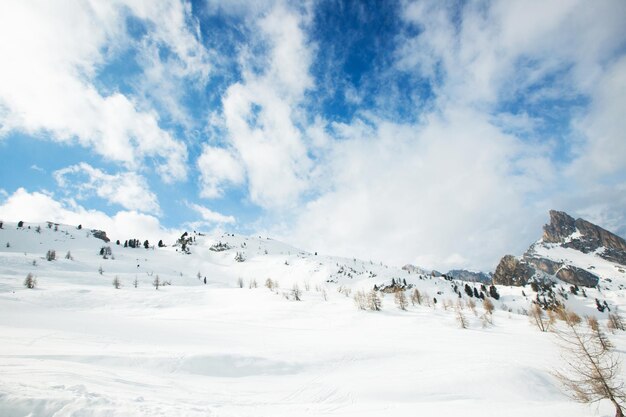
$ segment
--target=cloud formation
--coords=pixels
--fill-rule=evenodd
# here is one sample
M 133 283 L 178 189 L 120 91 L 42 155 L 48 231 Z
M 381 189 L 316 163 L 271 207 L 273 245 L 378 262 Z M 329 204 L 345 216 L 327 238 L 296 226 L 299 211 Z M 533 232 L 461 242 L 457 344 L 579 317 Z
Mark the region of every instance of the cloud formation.
M 135 173 L 128 172 L 111 175 L 86 163 L 80 163 L 55 171 L 53 175 L 58 185 L 67 193 L 73 195 L 79 199 L 87 197 L 92 194 L 104 199 L 111 203 L 118 204 L 126 209 L 155 214 L 159 215 L 160 211 L 157 196 L 149 188 L 145 178 Z
M 146 239 L 155 242 L 162 239 L 166 242 L 173 242 L 179 234 L 179 230 L 163 228 L 156 217 L 131 210 L 118 211 L 115 215 L 110 216 L 103 212 L 85 208 L 71 199 L 63 200 L 56 199 L 50 193 L 42 192 L 30 192 L 23 188 L 19 188 L 5 199 L 0 205 L 0 217 L 6 221 L 44 222 L 49 221 L 72 225 L 82 224 L 85 229 L 97 229 L 106 231 L 109 238 L 113 240 L 123 240 L 131 238 Z
M 186 22 L 189 10 L 177 1 L 154 1 L 148 6 L 139 1 L 87 2 L 73 1 L 60 4 L 43 1 L 4 1 L 0 8 L 0 56 L 3 62 L 11 64 L 0 66 L 0 134 L 4 135 L 17 130 L 69 144 L 79 144 L 112 161 L 120 163 L 131 169 L 137 169 L 143 165 L 146 158 L 154 159 L 156 169 L 164 181 L 182 180 L 186 177 L 187 147 L 171 133 L 161 127 L 159 115 L 154 109 L 142 107 L 130 97 L 118 91 L 100 92 L 95 79 L 99 70 L 113 56 L 132 42 L 126 29 L 125 22 L 131 17 L 145 21 L 151 28 L 150 45 L 168 45 L 176 59 L 169 60 L 168 64 L 182 72 L 207 77 L 206 54 L 193 33 L 189 31 Z

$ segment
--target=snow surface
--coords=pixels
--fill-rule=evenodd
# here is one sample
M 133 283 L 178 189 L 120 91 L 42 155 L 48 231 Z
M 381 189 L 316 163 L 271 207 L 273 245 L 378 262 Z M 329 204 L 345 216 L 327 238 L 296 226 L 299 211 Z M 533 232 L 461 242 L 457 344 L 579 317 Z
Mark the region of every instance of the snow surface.
M 550 372 L 563 365 L 553 333 L 540 333 L 523 313 L 534 296 L 529 288 L 501 287 L 493 326 L 482 328 L 482 308 L 464 310 L 470 329 L 459 329 L 453 308 L 443 309 L 444 300 L 458 301 L 453 285 L 464 286 L 463 282 L 434 278 L 367 261 L 318 256 L 264 237 L 197 236 L 190 255 L 181 254 L 180 247 L 135 249 L 104 243 L 86 230 L 60 224 L 57 231 L 43 224 L 18 229 L 15 223 L 5 223 L 0 232 L 0 416 L 404 416 L 408 415 L 521 416 L 566 416 L 613 415 L 611 404 L 603 401 L 598 407 L 578 404 L 564 396 Z M 605 319 L 595 308 L 595 296 L 608 300 L 613 309 L 623 306 L 625 276 L 612 263 L 568 250 L 543 247 L 550 256 L 563 256 L 587 267 L 591 257 L 597 273 L 606 274 L 610 291 L 587 290 L 588 297 L 570 295 L 566 303 L 581 314 L 593 314 Z M 391 283 L 391 279 L 406 281 L 439 302 L 431 306 L 409 306 L 406 312 L 397 308 L 390 294 L 384 296 L 382 312 L 360 311 L 347 293 Z M 29 272 L 37 276 L 37 289 L 26 289 L 22 283 Z M 626 336 L 619 334 L 611 336 L 619 352 L 626 351 Z M 103 246 L 111 246 L 114 259 L 104 259 L 98 253 Z M 302 301 L 294 301 L 290 293 L 295 283 L 302 291 Z M 172 283 L 155 290 L 152 283 L 156 276 Z M 232 248 L 218 253 L 209 248 L 219 241 Z M 263 286 L 268 277 L 281 285 L 273 291 Z M 45 261 L 48 249 L 56 249 L 57 261 Z M 116 290 L 111 283 L 117 275 L 123 286 Z M 234 261 L 236 252 L 244 253 L 245 262 Z M 254 279 L 258 288 L 248 288 Z M 64 259 L 69 250 L 73 259 Z M 241 277 L 245 288 L 237 286 Z

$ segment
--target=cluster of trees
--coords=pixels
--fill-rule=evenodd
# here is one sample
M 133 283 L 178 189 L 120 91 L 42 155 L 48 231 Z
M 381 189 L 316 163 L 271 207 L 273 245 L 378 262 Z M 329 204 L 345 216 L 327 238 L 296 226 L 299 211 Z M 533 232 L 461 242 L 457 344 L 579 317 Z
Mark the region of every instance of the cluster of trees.
M 177 242 L 181 247 L 181 251 L 186 254 L 190 254 L 191 252 L 189 248 L 189 247 L 194 241 L 194 237 L 190 236 L 188 232 L 184 232 L 181 236 L 177 241 Z
M 139 239 L 130 239 L 125 241 L 123 247 L 128 248 L 126 247 L 135 248 L 140 248 L 142 245 Z M 143 243 L 144 248 L 148 249 L 149 247 L 149 241 L 145 240 Z M 120 240 L 117 240 L 116 244 L 119 245 L 121 244 Z
M 99 255 L 103 257 L 103 259 L 107 259 L 110 257 L 114 260 L 112 250 L 110 246 L 104 246 L 100 248 Z

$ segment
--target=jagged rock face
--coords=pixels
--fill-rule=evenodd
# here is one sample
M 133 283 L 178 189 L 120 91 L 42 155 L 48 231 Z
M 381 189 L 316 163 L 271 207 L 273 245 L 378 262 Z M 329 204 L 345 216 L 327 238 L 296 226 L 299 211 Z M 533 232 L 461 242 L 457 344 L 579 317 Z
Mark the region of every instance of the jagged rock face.
M 550 210 L 550 223 L 545 225 L 544 226 L 543 241 L 549 243 L 561 243 L 576 231 L 575 219 L 567 214 L 567 213 L 554 210 Z
M 528 283 L 535 273 L 535 270 L 530 265 L 521 262 L 515 257 L 511 255 L 506 255 L 500 261 L 493 276 L 493 283 L 499 285 L 522 286 Z
M 493 276 L 493 284 L 510 285 L 524 285 L 533 277 L 537 279 L 555 277 L 572 285 L 594 287 L 598 285 L 600 277 L 582 268 L 571 265 L 571 261 L 555 260 L 540 255 L 542 246 L 549 249 L 556 245 L 561 247 L 574 249 L 583 253 L 592 253 L 614 263 L 626 265 L 626 240 L 606 230 L 583 219 L 575 219 L 564 212 L 550 210 L 550 223 L 545 225 L 542 240 L 532 245 L 523 256 L 522 262 L 511 255 L 503 256 Z
M 562 263 L 553 261 L 545 258 L 528 257 L 526 253 L 524 256 L 524 260 L 535 268 L 545 273 L 550 275 L 554 275 L 563 265 Z
M 93 236 L 104 241 L 105 242 L 110 242 L 110 240 L 107 236 L 105 231 L 93 229 L 91 232 Z
M 569 265 L 562 268 L 556 273 L 556 277 L 570 284 L 575 285 L 589 287 L 594 287 L 599 283 L 599 278 L 595 275 L 583 269 Z
M 592 252 L 601 247 L 605 247 L 604 251 L 598 253 L 599 256 L 610 261 L 626 265 L 626 241 L 622 238 L 598 226 L 580 218 L 575 220 L 570 216 L 563 212 L 550 210 L 550 223 L 544 226 L 543 241 L 549 243 L 557 243 L 564 247 L 575 249 L 584 253 Z M 575 237 L 570 237 L 578 230 L 579 235 Z

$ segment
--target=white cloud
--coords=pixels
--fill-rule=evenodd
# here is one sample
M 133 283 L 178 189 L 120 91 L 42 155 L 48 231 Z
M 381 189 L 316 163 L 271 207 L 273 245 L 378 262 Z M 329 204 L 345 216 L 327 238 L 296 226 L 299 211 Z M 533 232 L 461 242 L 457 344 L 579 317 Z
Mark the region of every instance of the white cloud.
M 624 38 L 623 17 L 626 13 L 626 4 L 618 0 L 601 2 L 590 8 L 587 2 L 578 0 L 564 1 L 557 0 L 530 2 L 519 0 L 502 0 L 486 4 L 471 2 L 462 5 L 433 1 L 406 2 L 403 12 L 404 20 L 423 29 L 417 36 L 411 35 L 402 40 L 398 55 L 398 68 L 416 70 L 435 81 L 438 86 L 437 92 L 443 99 L 473 103 L 484 101 L 492 102 L 503 97 L 513 97 L 522 93 L 551 72 L 570 69 L 566 82 L 555 82 L 553 86 L 560 86 L 558 94 L 564 95 L 571 94 L 572 83 L 582 92 L 591 91 L 601 70 L 601 63 L 618 49 Z
M 369 121 L 341 127 L 342 141 L 334 147 L 326 167 L 326 177 L 321 180 L 333 185 L 330 190 L 297 211 L 295 226 L 285 231 L 276 231 L 284 238 L 309 249 L 348 256 L 375 257 L 400 265 L 410 261 L 427 267 L 447 268 L 464 267 L 483 269 L 492 269 L 505 251 L 523 251 L 530 242 L 539 236 L 543 216 L 536 216 L 536 207 L 529 207 L 524 196 L 539 189 L 542 181 L 549 181 L 552 174 L 542 163 L 541 150 L 534 151 L 512 136 L 504 133 L 477 112 L 455 109 L 447 112 L 445 116 L 433 115 L 422 125 L 400 125 L 383 121 Z M 540 213 L 547 213 L 548 206 L 543 206 Z
M 604 74 L 599 81 L 593 94 L 590 111 L 575 123 L 577 127 L 587 140 L 577 146 L 578 156 L 572 167 L 572 171 L 581 177 L 598 176 L 617 172 L 626 173 L 626 118 L 624 114 L 626 107 L 626 55 L 622 58 L 608 66 Z
M 81 198 L 93 193 L 111 203 L 119 204 L 126 209 L 159 214 L 160 210 L 157 197 L 150 189 L 144 177 L 132 172 L 128 172 L 111 175 L 86 163 L 80 163 L 55 171 L 53 175 L 58 185 L 68 193 L 78 192 L 77 198 Z
M 92 150 L 110 160 L 124 164 L 127 168 L 138 169 L 146 158 L 154 159 L 161 177 L 167 181 L 185 179 L 187 151 L 185 145 L 159 126 L 159 115 L 148 108 L 141 108 L 130 98 L 118 92 L 102 95 L 95 86 L 94 78 L 105 61 L 130 42 L 124 25 L 129 14 L 149 22 L 149 39 L 156 44 L 167 44 L 172 50 L 185 73 L 205 77 L 207 72 L 206 56 L 194 33 L 189 32 L 185 21 L 189 8 L 178 1 L 164 0 L 147 4 L 132 1 L 92 2 L 73 1 L 61 4 L 50 1 L 3 1 L 0 10 L 0 60 L 12 64 L 0 66 L 0 117 L 1 133 L 19 130 L 65 143 L 77 143 Z
M 197 165 L 201 175 L 200 179 L 201 189 L 200 196 L 208 198 L 215 198 L 223 195 L 225 184 L 238 185 L 242 184 L 245 179 L 245 173 L 240 161 L 227 149 L 208 146 L 205 146 L 200 156 L 197 161 Z
M 232 149 L 245 169 L 250 197 L 253 202 L 267 208 L 280 208 L 293 206 L 308 187 L 308 177 L 311 166 L 302 134 L 297 125 L 299 118 L 299 107 L 305 91 L 313 86 L 313 80 L 309 72 L 311 60 L 311 47 L 307 42 L 303 27 L 303 17 L 279 4 L 256 22 L 262 42 L 266 42 L 269 48 L 268 55 L 263 61 L 264 70 L 258 74 L 246 65 L 246 50 L 241 55 L 245 79 L 230 86 L 223 97 L 224 123 Z M 208 195 L 219 195 L 223 182 L 235 182 L 230 178 L 210 172 L 202 174 L 205 181 L 204 193 Z
M 71 200 L 56 200 L 52 195 L 42 192 L 29 192 L 23 188 L 19 188 L 0 205 L 0 217 L 6 221 L 15 221 L 38 222 L 51 221 L 66 224 L 75 225 L 82 224 L 84 228 L 89 229 L 93 228 L 106 231 L 108 236 L 112 240 L 124 240 L 130 238 L 147 239 L 154 243 L 162 238 L 166 242 L 172 242 L 180 235 L 180 231 L 163 228 L 156 217 L 134 211 L 119 211 L 113 217 L 99 211 L 86 209 Z
M 205 224 L 232 224 L 236 221 L 234 217 L 229 215 L 225 215 L 211 210 L 206 207 L 196 204 L 192 203 L 188 203 L 188 206 L 201 215 L 202 219 L 204 220 Z

